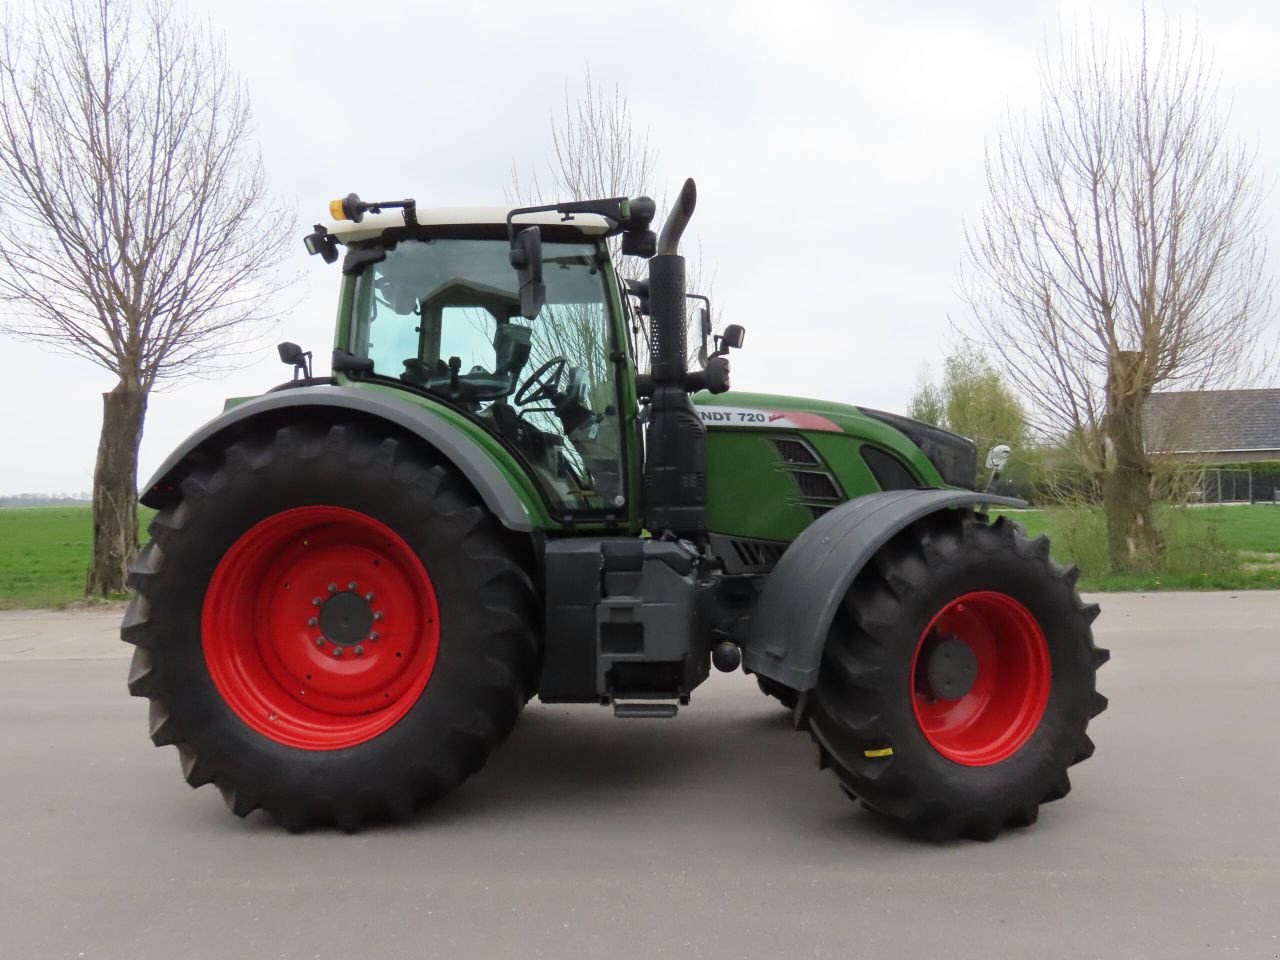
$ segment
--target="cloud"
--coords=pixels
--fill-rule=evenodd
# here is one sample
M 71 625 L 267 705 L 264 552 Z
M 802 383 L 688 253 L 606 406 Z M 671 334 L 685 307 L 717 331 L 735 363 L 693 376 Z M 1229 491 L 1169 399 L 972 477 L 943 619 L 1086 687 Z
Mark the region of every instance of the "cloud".
M 1006 110 L 1035 104 L 1036 56 L 1046 32 L 1089 12 L 1075 3 L 817 3 L 497 4 L 281 2 L 224 1 L 191 7 L 226 33 L 230 54 L 250 86 L 261 145 L 274 190 L 297 203 L 302 225 L 322 218 L 328 198 L 354 190 L 365 196 L 414 196 L 422 206 L 501 201 L 514 161 L 526 170 L 549 152 L 549 117 L 578 92 L 588 64 L 599 87 L 620 86 L 658 151 L 665 185 L 694 174 L 701 191 L 689 249 L 700 251 L 726 321 L 748 326 L 747 346 L 734 357 L 734 382 L 741 389 L 807 395 L 901 410 L 925 361 L 937 366 L 950 341 L 947 317 L 963 312 L 955 291 L 963 224 L 981 213 L 984 145 Z M 0 430 L 8 456 L 0 474 L 0 493 L 89 487 L 106 373 L 5 340 L 6 376 L 0 380 Z M 294 265 L 306 274 L 299 306 L 262 347 L 260 360 L 219 381 L 194 381 L 153 397 L 142 452 L 144 475 L 191 430 L 220 410 L 224 396 L 257 393 L 288 376 L 270 346 L 277 339 L 296 340 L 324 358 L 331 343 L 338 272 L 304 256 L 299 238 Z M 1235 96 L 1236 129 L 1258 139 L 1263 170 L 1280 171 L 1280 126 L 1274 118 L 1280 11 L 1266 3 L 1222 4 L 1200 13 L 1200 28 Z M 1138 3 L 1107 5 L 1117 31 L 1133 31 Z

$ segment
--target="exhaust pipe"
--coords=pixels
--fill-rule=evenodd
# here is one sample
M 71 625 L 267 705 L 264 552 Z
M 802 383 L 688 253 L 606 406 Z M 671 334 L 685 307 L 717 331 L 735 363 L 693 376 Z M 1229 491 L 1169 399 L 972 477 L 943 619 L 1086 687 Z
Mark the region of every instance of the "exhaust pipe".
M 687 344 L 685 259 L 677 253 L 682 235 L 690 220 L 696 203 L 696 187 L 693 179 L 687 179 L 661 230 L 658 242 L 658 253 L 649 261 L 650 279 L 651 335 L 650 341 L 652 378 L 654 383 L 683 384 L 687 368 Z
M 696 186 L 693 178 L 688 178 L 683 185 L 681 191 L 664 224 L 658 240 L 657 255 L 674 255 L 678 253 L 678 246 L 683 233 L 689 222 L 696 205 Z

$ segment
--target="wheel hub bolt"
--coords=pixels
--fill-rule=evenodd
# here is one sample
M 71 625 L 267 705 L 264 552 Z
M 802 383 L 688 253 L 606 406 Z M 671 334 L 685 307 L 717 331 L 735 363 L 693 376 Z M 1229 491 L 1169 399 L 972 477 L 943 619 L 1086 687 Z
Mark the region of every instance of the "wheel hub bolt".
M 311 600 L 313 606 L 319 607 L 323 602 L 321 597 L 317 596 Z
M 334 583 L 330 583 L 327 588 L 329 593 L 333 593 L 337 592 L 337 585 Z
M 342 646 L 335 646 L 333 652 L 333 656 L 338 657 L 342 656 Z
M 955 701 L 961 699 L 971 691 L 977 678 L 977 658 L 972 648 L 966 643 L 954 636 L 947 636 L 935 647 L 926 664 L 926 674 L 930 689 L 936 698 L 947 701 Z
M 325 645 L 326 641 L 325 637 L 320 636 L 315 638 L 315 645 L 318 647 L 322 647 Z
M 368 637 L 369 641 L 378 641 L 380 638 L 380 634 L 376 631 L 370 633 Z
M 368 592 L 365 596 L 365 600 L 370 603 L 374 602 L 375 598 L 375 594 L 372 592 Z M 354 590 L 354 583 L 352 586 Z
M 318 619 L 313 617 L 308 619 L 307 624 L 310 627 L 314 627 L 318 625 Z
M 373 615 L 373 619 L 376 621 L 383 619 L 383 613 L 380 611 L 376 611 Z
M 357 588 L 357 584 L 356 581 L 350 581 L 347 586 L 347 589 L 354 592 Z
M 364 649 L 362 645 L 358 645 L 354 648 L 354 652 L 356 656 L 362 656 L 364 653 Z

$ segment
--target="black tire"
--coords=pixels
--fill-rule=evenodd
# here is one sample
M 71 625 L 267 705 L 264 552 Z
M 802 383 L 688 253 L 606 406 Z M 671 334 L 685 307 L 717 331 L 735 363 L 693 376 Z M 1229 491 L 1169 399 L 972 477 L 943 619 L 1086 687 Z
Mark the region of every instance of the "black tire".
M 757 674 L 756 678 L 757 684 L 762 693 L 776 700 L 787 709 L 794 709 L 798 701 L 799 695 L 797 691 L 769 678 Z
M 291 831 L 332 824 L 351 831 L 371 821 L 403 819 L 422 804 L 442 796 L 479 769 L 510 732 L 534 683 L 537 660 L 535 591 L 514 544 L 463 479 L 416 444 L 352 425 L 284 427 L 271 436 L 241 440 L 204 458 L 181 482 L 181 497 L 161 510 L 150 525 L 151 540 L 132 568 L 131 583 L 136 592 L 125 618 L 121 638 L 136 646 L 129 679 L 130 693 L 150 699 L 150 734 L 156 745 L 177 745 L 185 778 L 192 787 L 216 783 L 233 813 L 242 817 L 261 807 Z M 388 729 L 350 746 L 301 748 L 278 741 L 251 726 L 220 691 L 207 665 L 202 619 L 206 591 L 225 554 L 248 530 L 293 508 L 341 507 L 390 528 L 421 563 L 434 590 L 439 626 L 426 688 L 406 700 L 405 711 Z
M 1071 789 L 1067 768 L 1089 757 L 1095 748 L 1086 732 L 1089 720 L 1105 709 L 1107 700 L 1095 690 L 1095 672 L 1110 656 L 1093 643 L 1091 626 L 1099 607 L 1083 603 L 1075 588 L 1077 571 L 1052 562 L 1047 537 L 1028 540 L 1022 528 L 1000 516 L 992 523 L 970 511 L 947 510 L 923 519 L 891 540 L 856 578 L 830 633 L 816 687 L 806 696 L 797 714 L 818 745 L 820 766 L 833 768 L 845 791 L 865 805 L 932 838 L 993 839 L 1004 827 L 1029 825 L 1036 820 L 1040 804 L 1061 798 Z M 1012 598 L 1033 617 L 1042 634 L 1051 673 L 1043 673 L 1043 712 L 1013 753 L 980 766 L 954 761 L 938 749 L 917 718 L 917 698 L 938 702 L 931 688 L 921 691 L 915 652 L 938 615 L 978 591 Z

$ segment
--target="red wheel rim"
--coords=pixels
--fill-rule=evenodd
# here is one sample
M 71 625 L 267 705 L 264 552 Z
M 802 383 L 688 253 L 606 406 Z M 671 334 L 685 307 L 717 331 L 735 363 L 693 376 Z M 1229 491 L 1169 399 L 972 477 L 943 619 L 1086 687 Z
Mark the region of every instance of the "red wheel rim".
M 254 525 L 233 544 L 216 568 L 208 588 L 202 614 L 203 653 L 211 678 L 228 706 L 252 729 L 284 745 L 311 750 L 335 750 L 365 742 L 393 727 L 413 706 L 426 686 L 435 665 L 439 640 L 439 613 L 432 582 L 419 558 L 393 530 L 363 513 L 333 506 L 310 506 L 286 510 Z
M 1035 618 L 1020 602 L 1005 594 L 988 590 L 965 594 L 948 603 L 932 620 L 918 642 L 912 666 L 914 712 L 919 726 L 934 749 L 952 761 L 971 767 L 996 764 L 1012 756 L 1036 731 L 1048 702 L 1051 683 L 1051 664 L 1044 633 Z M 969 648 L 976 669 L 969 689 L 956 699 L 947 699 L 934 692 L 929 673 L 930 660 L 941 643 L 956 640 Z

